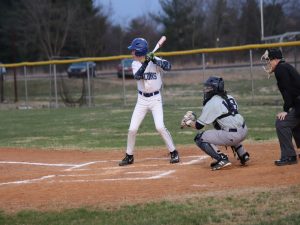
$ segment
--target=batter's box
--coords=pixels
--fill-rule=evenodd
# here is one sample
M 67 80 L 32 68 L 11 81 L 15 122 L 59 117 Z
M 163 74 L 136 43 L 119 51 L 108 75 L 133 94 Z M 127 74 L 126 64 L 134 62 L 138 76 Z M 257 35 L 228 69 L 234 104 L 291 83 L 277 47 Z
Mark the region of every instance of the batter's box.
M 141 171 L 127 172 L 116 174 L 113 175 L 117 175 L 113 177 L 111 173 L 109 177 L 106 172 L 91 174 L 79 174 L 59 175 L 55 176 L 54 179 L 48 180 L 48 184 L 49 182 L 53 183 L 56 182 L 63 183 L 67 183 L 98 182 L 106 182 L 111 181 L 109 182 L 118 181 L 130 181 L 149 180 L 153 180 L 166 178 L 170 176 L 172 174 L 176 172 L 176 170 L 155 170 L 151 171 Z
M 155 170 L 153 171 L 143 171 L 125 172 L 123 177 L 107 178 L 103 179 L 103 181 L 129 181 L 146 180 L 153 180 L 165 178 L 169 177 L 172 174 L 176 172 L 176 170 L 158 170 L 160 171 Z

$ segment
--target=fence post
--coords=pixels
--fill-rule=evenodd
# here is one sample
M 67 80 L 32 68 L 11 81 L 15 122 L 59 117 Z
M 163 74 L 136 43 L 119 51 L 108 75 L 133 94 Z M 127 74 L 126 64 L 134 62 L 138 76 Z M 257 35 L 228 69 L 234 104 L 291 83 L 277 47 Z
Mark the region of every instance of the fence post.
M 252 102 L 252 106 L 254 103 L 254 87 L 253 72 L 253 60 L 252 53 L 252 49 L 249 50 L 250 58 L 250 68 L 251 84 L 251 88 Z
M 24 66 L 24 77 L 25 91 L 25 106 L 28 107 L 28 97 L 27 82 L 27 68 L 28 67 Z
M 88 85 L 87 83 L 88 87 L 88 106 L 90 109 L 91 105 L 91 88 L 90 84 L 91 86 L 90 77 L 90 64 L 88 61 L 86 65 L 87 71 L 87 81 Z
M 49 82 L 50 80 L 49 85 L 49 107 L 52 108 L 52 99 L 53 101 L 52 96 L 52 64 L 49 64 Z
M 202 53 L 202 62 L 203 76 L 203 83 L 205 80 L 205 72 L 206 68 L 205 67 L 205 55 L 206 54 Z
M 58 100 L 57 85 L 57 79 L 56 68 L 56 64 L 54 64 L 53 67 L 54 80 L 54 84 L 55 98 L 55 108 L 58 108 Z
M 125 107 L 127 103 L 126 100 L 126 95 L 125 80 L 125 69 L 124 71 L 125 64 L 125 60 L 122 60 L 122 78 L 123 92 L 123 99 L 124 105 Z
M 3 70 L 1 66 L 0 68 L 0 96 L 1 94 L 0 101 L 1 103 L 4 102 L 4 72 L 5 74 L 4 70 L 4 68 Z

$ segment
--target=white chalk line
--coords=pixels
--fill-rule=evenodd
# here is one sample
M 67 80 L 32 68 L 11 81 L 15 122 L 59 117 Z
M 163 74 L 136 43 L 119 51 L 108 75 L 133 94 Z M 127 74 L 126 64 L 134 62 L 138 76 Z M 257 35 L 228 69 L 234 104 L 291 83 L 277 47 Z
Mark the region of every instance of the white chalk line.
M 71 167 L 65 170 L 66 171 L 72 171 L 72 170 L 87 166 L 92 164 L 99 163 L 105 163 L 109 161 L 97 161 L 89 162 L 81 164 L 56 164 L 42 163 L 24 162 L 6 161 L 0 161 L 0 164 L 10 164 L 27 165 L 39 166 L 56 167 Z
M 46 175 L 48 176 L 43 176 L 40 178 L 31 179 L 16 181 L 1 183 L 0 182 L 0 186 L 8 185 L 13 184 L 29 184 L 38 182 L 44 180 L 52 178 L 56 176 L 57 175 Z
M 116 181 L 125 180 L 129 181 L 140 180 L 147 180 L 160 179 L 169 175 L 175 172 L 176 170 L 163 171 L 145 171 L 127 172 L 127 174 L 148 174 L 159 173 L 156 175 L 148 177 L 123 178 L 125 177 L 119 178 L 113 178 L 86 180 L 82 180 L 54 181 L 57 182 L 90 182 L 95 181 L 93 182 L 108 181 Z M 116 160 L 105 160 L 103 161 L 97 161 L 89 162 L 81 164 L 60 164 L 38 163 L 26 162 L 4 161 L 0 161 L 0 164 L 14 164 L 29 165 L 40 166 L 61 167 L 71 167 L 63 171 L 72 171 L 83 170 L 81 168 L 92 164 L 99 163 L 105 163 L 110 162 Z M 13 184 L 25 184 L 36 183 L 45 180 L 58 177 L 79 177 L 94 176 L 98 176 L 101 174 L 92 174 L 86 175 L 75 174 L 71 175 L 49 175 L 38 178 L 22 180 L 0 183 L 0 186 L 8 185 Z M 198 158 L 187 162 L 183 162 L 179 165 L 189 165 L 197 163 L 209 156 L 188 156 L 186 157 L 180 157 L 183 158 Z M 125 168 L 127 167 L 106 167 L 107 170 L 114 169 L 118 169 Z M 147 166 L 145 167 L 154 166 L 162 166 L 160 165 L 143 165 L 142 167 Z M 162 160 L 160 158 L 147 158 L 144 160 L 158 159 Z M 134 166 L 130 166 L 129 168 L 134 168 Z
M 152 160 L 163 161 L 170 159 L 169 157 L 150 157 L 146 158 L 140 159 L 138 161 L 140 162 Z M 196 156 L 180 156 L 180 159 L 184 159 L 195 158 L 202 157 L 200 154 L 200 156 L 198 155 Z M 109 160 L 112 162 L 119 162 L 122 160 Z M 205 156 L 203 157 L 207 157 L 209 156 Z
M 189 165 L 198 163 L 203 160 L 207 158 L 209 158 L 209 156 L 203 155 L 201 157 L 200 155 L 197 159 L 188 161 L 189 162 L 183 162 L 179 165 Z
M 145 180 L 151 180 L 160 179 L 164 177 L 166 177 L 171 174 L 175 172 L 177 170 L 171 170 L 161 173 L 158 174 L 153 176 L 147 177 L 143 177 L 127 178 L 108 178 L 102 180 L 104 181 L 128 181 Z
M 83 166 L 88 165 L 95 163 L 103 163 L 114 162 L 118 162 L 121 160 L 100 160 L 102 161 L 97 161 L 89 162 L 82 164 L 77 164 L 63 163 L 59 164 L 55 163 L 54 164 L 46 163 L 33 162 L 15 161 L 0 161 L 0 164 L 12 164 L 31 165 L 41 166 L 66 167 L 71 167 L 78 168 Z M 169 158 L 155 158 L 151 157 L 149 158 L 142 159 L 145 160 L 164 160 Z M 207 157 L 209 156 L 184 156 L 186 157 L 181 157 L 182 159 L 185 158 L 190 158 Z
M 92 164 L 99 163 L 105 163 L 108 161 L 93 161 L 95 162 L 90 162 L 82 164 L 76 165 L 74 165 L 74 166 L 70 168 L 65 170 L 66 171 L 72 171 L 72 170 L 87 166 Z
M 48 181 L 48 183 L 71 183 L 90 182 L 94 182 L 115 181 L 119 181 L 121 180 L 126 181 L 147 180 L 151 180 L 160 179 L 166 177 L 171 174 L 175 172 L 177 170 L 171 170 L 167 171 L 145 171 L 135 172 L 137 174 L 148 174 L 145 172 L 149 172 L 151 174 L 157 174 L 149 177 L 144 177 L 124 178 L 114 178 L 94 179 L 82 179 L 68 180 L 64 180 Z M 0 182 L 0 186 L 15 184 L 28 184 L 37 183 L 44 180 L 53 178 L 66 177 L 83 177 L 98 176 L 102 174 L 87 174 L 85 175 L 52 175 L 42 176 L 41 178 L 37 178 L 24 180 L 1 183 Z M 134 172 L 128 172 L 125 174 L 133 174 Z
M 76 164 L 56 164 L 42 163 L 38 163 L 26 162 L 22 162 L 6 161 L 0 161 L 0 164 L 12 164 L 27 165 L 43 166 L 54 167 L 65 167 L 76 166 Z

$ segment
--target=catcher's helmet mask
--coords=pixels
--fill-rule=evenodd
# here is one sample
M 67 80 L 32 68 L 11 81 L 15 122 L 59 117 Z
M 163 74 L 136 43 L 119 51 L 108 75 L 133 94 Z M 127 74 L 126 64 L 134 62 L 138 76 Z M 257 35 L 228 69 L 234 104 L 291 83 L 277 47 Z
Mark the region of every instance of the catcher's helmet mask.
M 278 59 L 282 61 L 284 61 L 284 59 L 282 55 L 282 53 L 280 49 L 276 49 L 272 48 L 273 49 L 267 49 L 262 56 L 260 60 L 264 62 L 263 68 L 268 74 L 268 78 L 270 78 L 270 75 L 274 70 L 273 66 L 272 68 L 271 60 Z
M 213 96 L 218 94 L 221 95 L 226 93 L 224 89 L 224 82 L 223 78 L 215 76 L 212 76 L 208 78 L 204 84 L 204 91 L 203 89 L 204 94 L 203 105 L 205 105 Z
M 130 46 L 128 46 L 128 49 L 132 51 L 134 50 L 135 52 L 135 56 L 141 57 L 139 56 L 145 56 L 148 52 L 148 45 L 147 41 L 143 38 L 135 38 L 132 42 Z

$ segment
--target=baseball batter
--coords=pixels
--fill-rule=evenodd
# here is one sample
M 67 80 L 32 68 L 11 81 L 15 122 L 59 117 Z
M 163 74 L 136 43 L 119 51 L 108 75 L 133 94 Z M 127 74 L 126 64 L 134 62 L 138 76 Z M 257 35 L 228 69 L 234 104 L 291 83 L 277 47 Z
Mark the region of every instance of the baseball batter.
M 151 111 L 154 121 L 156 129 L 162 137 L 171 155 L 170 163 L 179 163 L 179 156 L 174 144 L 171 136 L 164 124 L 163 115 L 162 98 L 160 90 L 162 85 L 162 81 L 161 74 L 162 70 L 169 71 L 171 68 L 171 63 L 156 56 L 152 52 L 148 53 L 148 44 L 146 40 L 142 38 L 135 38 L 128 48 L 131 52 L 133 59 L 132 67 L 134 78 L 137 82 L 137 94 L 138 96 L 136 105 L 132 115 L 131 121 L 128 133 L 126 154 L 124 159 L 119 163 L 120 167 L 134 163 L 134 149 L 138 128 L 145 117 L 148 111 Z
M 194 139 L 198 147 L 199 147 L 207 154 L 217 161 L 211 163 L 211 170 L 217 170 L 231 165 L 227 155 L 226 155 L 219 150 L 216 145 L 229 146 L 231 147 L 235 155 L 237 155 L 241 165 L 245 165 L 249 159 L 249 153 L 245 151 L 244 146 L 240 143 L 246 138 L 247 132 L 247 128 L 244 119 L 240 113 L 239 115 L 237 103 L 231 95 L 228 95 L 224 89 L 224 81 L 221 77 L 211 76 L 204 84 L 204 96 L 202 113 L 198 119 L 194 113 L 190 111 L 188 111 L 181 121 L 181 128 L 188 127 L 192 127 L 199 130 L 210 124 L 214 125 L 215 129 L 199 132 Z

